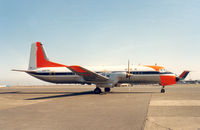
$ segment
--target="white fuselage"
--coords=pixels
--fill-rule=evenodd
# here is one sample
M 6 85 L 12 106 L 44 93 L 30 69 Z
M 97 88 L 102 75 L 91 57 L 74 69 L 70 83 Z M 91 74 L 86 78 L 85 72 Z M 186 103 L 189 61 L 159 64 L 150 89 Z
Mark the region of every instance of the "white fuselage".
M 133 83 L 138 84 L 136 83 L 148 84 L 152 83 L 153 84 L 159 84 L 160 82 L 160 74 L 171 74 L 175 75 L 173 73 L 164 71 L 160 72 L 161 71 L 156 71 L 153 69 L 149 67 L 143 66 L 130 66 L 130 73 L 132 74 L 128 79 L 125 75 L 127 71 L 127 67 L 125 66 L 100 66 L 92 67 L 88 66 L 86 67 L 92 71 L 107 77 L 110 77 L 114 75 L 122 75 L 123 76 L 118 76 L 119 78 L 118 82 L 116 83 Z M 92 84 L 87 82 L 81 77 L 82 76 L 77 75 L 69 70 L 68 68 L 64 67 L 44 67 L 42 68 L 38 68 L 34 70 L 32 71 L 34 72 L 26 72 L 29 74 L 37 78 L 48 82 L 62 84 L 66 83 L 70 83 L 77 84 L 75 83 L 82 84 Z

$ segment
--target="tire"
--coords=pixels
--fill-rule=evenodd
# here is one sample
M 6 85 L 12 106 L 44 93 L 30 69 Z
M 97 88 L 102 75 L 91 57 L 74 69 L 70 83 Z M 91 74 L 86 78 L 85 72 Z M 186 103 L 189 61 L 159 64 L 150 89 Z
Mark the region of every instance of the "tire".
M 109 88 L 105 88 L 104 91 L 106 92 L 110 92 L 111 89 Z
M 97 88 L 94 89 L 94 93 L 96 94 L 100 94 L 101 93 L 101 89 L 97 87 Z
M 165 89 L 161 89 L 161 93 L 165 93 Z

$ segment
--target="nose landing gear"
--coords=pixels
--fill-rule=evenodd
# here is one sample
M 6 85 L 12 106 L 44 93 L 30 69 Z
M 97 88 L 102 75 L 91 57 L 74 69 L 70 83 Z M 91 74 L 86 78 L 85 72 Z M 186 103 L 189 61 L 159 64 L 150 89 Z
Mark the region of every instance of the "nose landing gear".
M 165 88 L 164 90 L 165 86 L 162 86 L 161 93 L 165 93 Z

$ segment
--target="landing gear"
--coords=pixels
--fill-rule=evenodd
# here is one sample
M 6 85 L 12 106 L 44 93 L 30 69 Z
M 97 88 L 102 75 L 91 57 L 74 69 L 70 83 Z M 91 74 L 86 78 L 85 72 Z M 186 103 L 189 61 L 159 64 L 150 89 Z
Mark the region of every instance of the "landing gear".
M 110 92 L 111 89 L 109 88 L 104 88 L 105 93 L 106 92 Z
M 165 86 L 163 86 L 161 90 L 161 93 L 165 93 L 165 88 L 164 90 Z
M 94 90 L 95 95 L 96 94 L 98 94 L 102 93 L 101 89 L 98 87 L 97 86 Z

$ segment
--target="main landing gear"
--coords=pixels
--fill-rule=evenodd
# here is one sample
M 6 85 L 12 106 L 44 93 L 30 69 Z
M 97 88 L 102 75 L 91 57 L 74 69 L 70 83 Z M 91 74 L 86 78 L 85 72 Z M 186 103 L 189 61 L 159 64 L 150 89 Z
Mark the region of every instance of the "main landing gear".
M 164 90 L 165 86 L 162 86 L 161 93 L 165 93 L 165 88 Z
M 109 88 L 104 88 L 105 93 L 106 92 L 110 92 L 111 89 Z
M 94 90 L 95 95 L 96 94 L 98 94 L 102 93 L 101 89 L 98 87 L 97 86 Z M 104 88 L 105 93 L 106 92 L 110 92 L 111 89 L 109 88 Z
M 102 93 L 101 89 L 98 87 L 97 86 L 94 90 L 95 95 L 96 94 L 98 94 Z

